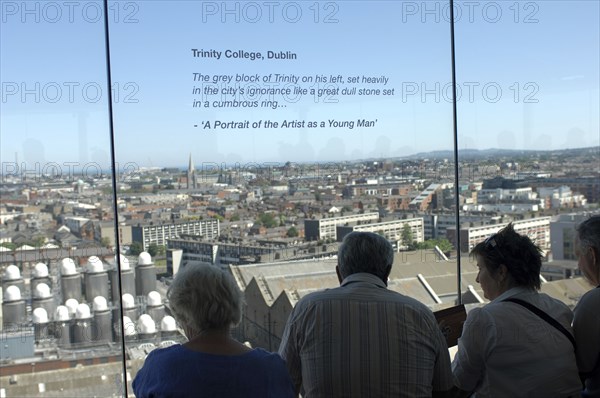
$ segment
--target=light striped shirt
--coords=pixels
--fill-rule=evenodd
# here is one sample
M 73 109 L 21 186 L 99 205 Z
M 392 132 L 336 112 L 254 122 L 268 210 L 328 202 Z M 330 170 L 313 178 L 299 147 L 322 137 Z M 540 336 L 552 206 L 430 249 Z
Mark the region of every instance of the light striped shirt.
M 380 278 L 366 273 L 358 273 L 345 278 L 340 287 L 310 294 L 299 301 L 291 313 L 285 328 L 279 353 L 286 361 L 293 382 L 304 398 L 330 397 L 431 397 L 433 391 L 445 391 L 451 389 L 453 384 L 448 351 L 444 338 L 431 311 L 423 304 L 411 298 L 389 290 Z
M 452 364 L 456 385 L 463 391 L 476 391 L 473 397 L 574 397 L 579 396 L 581 385 L 578 375 L 573 345 L 561 332 L 544 320 L 523 306 L 502 300 L 512 297 L 525 301 L 544 311 L 571 333 L 572 313 L 565 304 L 545 294 L 522 287 L 515 287 L 505 292 L 485 306 L 470 311 L 463 327 L 462 337 L 458 340 L 458 351 Z

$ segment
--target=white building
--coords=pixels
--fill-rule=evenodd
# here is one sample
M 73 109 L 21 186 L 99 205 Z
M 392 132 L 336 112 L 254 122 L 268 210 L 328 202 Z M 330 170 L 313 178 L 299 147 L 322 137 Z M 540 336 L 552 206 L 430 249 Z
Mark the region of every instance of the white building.
M 348 234 L 355 231 L 379 233 L 391 242 L 397 243 L 397 248 L 405 244 L 402 241 L 402 236 L 405 224 L 409 226 L 411 231 L 413 242 L 419 243 L 424 241 L 424 227 L 423 218 L 418 218 L 404 219 L 382 222 L 349 226 L 337 226 L 337 240 L 340 241 Z
M 577 225 L 589 217 L 591 213 L 571 213 L 569 214 L 562 214 L 553 218 L 550 224 L 552 258 L 554 261 L 571 260 L 576 260 L 574 249 L 574 243 Z
M 557 188 L 553 187 L 541 187 L 537 189 L 540 198 L 549 200 L 551 208 L 561 208 L 565 207 L 569 208 L 574 207 L 584 207 L 587 203 L 587 199 L 581 194 L 576 194 L 571 191 L 570 187 L 566 186 L 561 186 Z
M 544 253 L 550 250 L 551 245 L 550 234 L 550 225 L 551 217 L 539 217 L 515 221 L 512 222 L 515 231 L 520 234 L 524 234 L 530 237 L 540 248 Z M 468 252 L 479 243 L 483 241 L 488 237 L 508 225 L 508 223 L 493 224 L 476 226 L 467 226 L 465 223 L 460 229 L 461 243 L 460 252 Z M 447 228 L 447 235 L 450 242 L 456 246 L 456 227 Z
M 304 221 L 305 231 L 305 239 L 307 240 L 337 239 L 337 233 L 336 228 L 338 225 L 342 225 L 360 223 L 371 223 L 379 220 L 379 214 L 376 212 L 369 212 L 371 213 L 358 214 L 354 214 L 346 216 L 326 218 L 311 220 L 308 219 Z
M 493 212 L 502 213 L 519 214 L 529 212 L 536 212 L 540 210 L 540 205 L 536 203 L 487 203 L 485 204 L 466 204 L 462 206 L 462 210 L 466 212 Z
M 205 239 L 212 239 L 218 237 L 220 233 L 220 225 L 218 219 L 210 219 L 206 220 L 180 221 L 165 223 L 152 223 L 145 225 L 132 226 L 132 241 L 143 243 L 143 250 L 146 251 L 149 245 L 153 244 L 166 246 L 168 239 L 176 238 L 183 234 L 202 236 Z

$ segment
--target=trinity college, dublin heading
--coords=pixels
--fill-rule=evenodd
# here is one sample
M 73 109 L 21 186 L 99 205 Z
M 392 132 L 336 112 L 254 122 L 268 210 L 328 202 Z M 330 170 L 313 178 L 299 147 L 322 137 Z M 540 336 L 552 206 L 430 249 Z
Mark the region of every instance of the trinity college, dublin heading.
M 215 50 L 191 49 L 193 57 L 208 58 L 213 58 L 220 60 L 223 54 L 227 58 L 242 59 L 259 60 L 257 59 L 264 60 L 265 58 L 261 52 L 250 52 L 242 50 L 229 50 L 221 51 Z M 267 53 L 267 59 L 296 60 L 297 58 L 297 54 L 290 51 L 273 51 L 269 50 Z

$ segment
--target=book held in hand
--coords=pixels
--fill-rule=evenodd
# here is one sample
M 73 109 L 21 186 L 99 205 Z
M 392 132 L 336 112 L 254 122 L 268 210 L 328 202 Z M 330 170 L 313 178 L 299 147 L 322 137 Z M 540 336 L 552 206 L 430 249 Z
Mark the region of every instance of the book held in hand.
M 444 336 L 445 336 L 448 347 L 451 347 L 457 345 L 457 341 L 462 333 L 462 326 L 466 319 L 466 311 L 464 305 L 460 305 L 434 312 L 434 314 Z

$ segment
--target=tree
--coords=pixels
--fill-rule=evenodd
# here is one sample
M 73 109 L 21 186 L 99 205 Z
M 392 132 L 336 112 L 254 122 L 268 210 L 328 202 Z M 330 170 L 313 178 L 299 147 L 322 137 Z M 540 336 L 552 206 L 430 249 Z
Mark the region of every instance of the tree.
M 421 243 L 416 244 L 416 249 L 423 250 L 433 249 L 437 245 L 444 254 L 450 252 L 454 249 L 452 244 L 445 238 L 439 238 L 437 239 L 431 239 Z
M 157 255 L 158 251 L 158 245 L 155 243 L 151 243 L 148 247 L 147 252 L 153 257 L 155 257 Z
M 271 228 L 277 226 L 278 224 L 278 219 L 271 213 L 264 213 L 259 216 L 259 220 L 258 220 L 261 224 L 267 228 Z
M 11 242 L 2 242 L 1 244 L 0 242 L 0 246 L 10 249 L 11 251 L 15 250 L 16 246 L 17 245 Z
M 129 254 L 136 256 L 140 254 L 143 250 L 143 246 L 141 242 L 135 241 L 130 246 Z
M 108 248 L 112 246 L 111 242 L 112 243 L 110 238 L 108 237 L 102 237 L 100 243 L 102 247 L 104 247 Z
M 413 242 L 413 234 L 411 229 L 409 225 L 405 223 L 403 226 L 401 234 L 402 244 L 407 247 L 411 246 Z
M 287 234 L 288 237 L 297 237 L 299 234 L 297 229 L 293 226 L 288 229 Z
M 436 244 L 443 253 L 447 253 L 452 251 L 454 248 L 451 242 L 449 241 L 445 238 L 440 238 L 438 239 L 434 239 L 436 240 Z
M 32 243 L 32 246 L 36 247 L 40 247 L 46 242 L 46 238 L 43 236 L 39 236 L 35 237 L 31 243 Z

